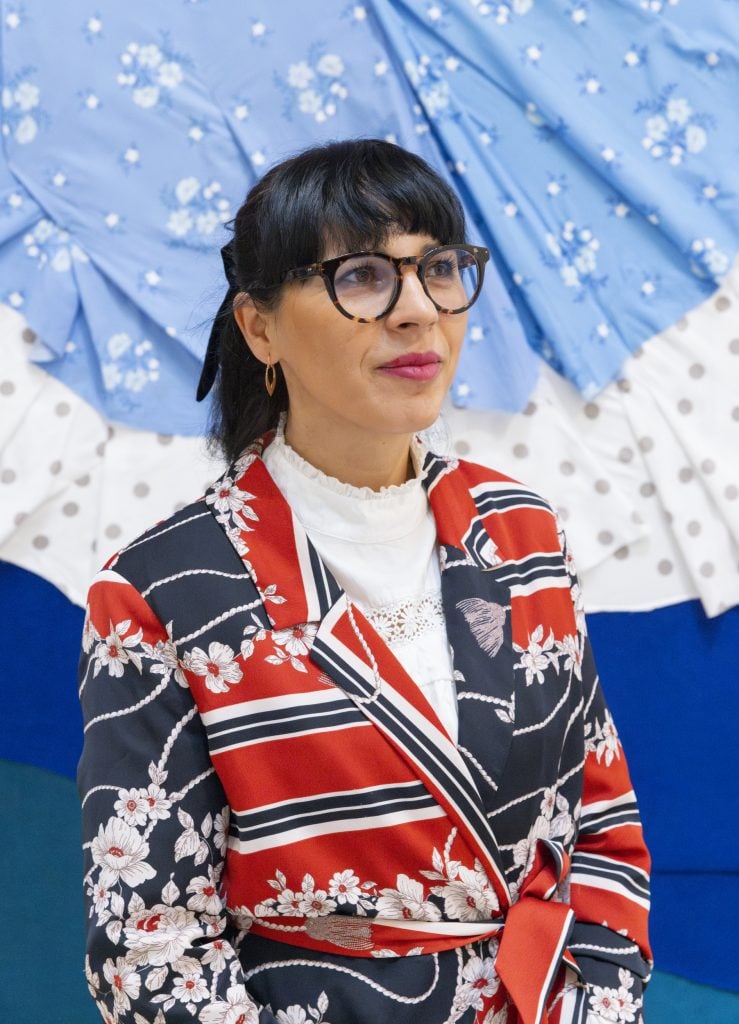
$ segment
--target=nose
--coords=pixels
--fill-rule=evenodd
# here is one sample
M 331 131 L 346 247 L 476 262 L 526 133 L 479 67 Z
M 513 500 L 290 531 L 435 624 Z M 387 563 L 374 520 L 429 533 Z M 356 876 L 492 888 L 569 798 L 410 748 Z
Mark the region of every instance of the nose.
M 401 268 L 401 291 L 396 303 L 387 318 L 389 327 L 393 329 L 408 329 L 414 327 L 427 327 L 437 322 L 439 318 L 439 312 L 425 291 L 418 275 L 417 267 L 410 265 Z

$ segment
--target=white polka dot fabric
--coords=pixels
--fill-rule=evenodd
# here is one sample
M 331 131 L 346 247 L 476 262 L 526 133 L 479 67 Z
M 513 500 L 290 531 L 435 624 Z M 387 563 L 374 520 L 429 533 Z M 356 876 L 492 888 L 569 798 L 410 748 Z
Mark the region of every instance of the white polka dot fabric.
M 542 362 L 539 382 L 523 414 L 479 413 L 448 408 L 445 414 L 448 451 L 497 467 L 542 492 L 558 509 L 580 568 L 590 610 L 645 610 L 697 597 L 710 616 L 739 602 L 739 263 L 717 294 L 649 342 L 624 365 L 622 376 L 588 403 Z M 198 495 L 222 467 L 207 456 L 202 440 L 158 435 L 107 424 L 87 403 L 26 359 L 34 337 L 17 313 L 0 306 L 0 557 L 45 577 L 81 605 L 92 575 L 105 559 L 140 532 Z

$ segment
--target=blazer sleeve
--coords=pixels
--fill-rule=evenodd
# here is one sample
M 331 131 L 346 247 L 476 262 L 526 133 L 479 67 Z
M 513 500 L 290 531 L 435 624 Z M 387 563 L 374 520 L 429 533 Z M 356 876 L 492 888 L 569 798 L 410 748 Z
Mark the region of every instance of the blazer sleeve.
M 579 1009 L 571 1017 L 574 1024 L 584 1021 L 642 1020 L 643 988 L 649 977 L 652 961 L 648 937 L 649 885 L 650 857 L 644 841 L 639 813 L 622 745 L 601 688 L 589 640 L 578 578 L 562 532 L 560 537 L 571 580 L 571 590 L 576 620 L 582 682 L 582 718 L 584 738 L 583 792 L 579 829 L 573 853 L 570 883 L 570 902 L 577 918 L 570 946 L 587 987 L 577 1000 Z
M 257 1006 L 247 993 L 237 953 L 239 935 L 229 927 L 219 895 L 228 828 L 228 806 L 208 753 L 203 727 L 176 654 L 173 639 L 136 588 L 112 570 L 102 572 L 90 589 L 80 668 L 80 693 L 85 724 L 84 748 L 78 771 L 84 847 L 84 886 L 88 913 L 86 975 L 89 989 L 105 1021 L 126 1024 L 193 1022 L 215 1024 L 238 1019 L 247 1024 L 271 1024 L 275 1019 L 268 1009 Z

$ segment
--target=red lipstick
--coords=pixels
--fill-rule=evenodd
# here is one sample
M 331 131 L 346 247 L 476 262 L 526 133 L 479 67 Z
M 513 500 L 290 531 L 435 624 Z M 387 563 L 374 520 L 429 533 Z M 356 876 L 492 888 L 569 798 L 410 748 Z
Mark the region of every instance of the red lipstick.
M 384 365 L 378 369 L 397 377 L 422 382 L 434 379 L 440 370 L 441 362 L 440 357 L 433 351 L 418 353 L 407 353 Z

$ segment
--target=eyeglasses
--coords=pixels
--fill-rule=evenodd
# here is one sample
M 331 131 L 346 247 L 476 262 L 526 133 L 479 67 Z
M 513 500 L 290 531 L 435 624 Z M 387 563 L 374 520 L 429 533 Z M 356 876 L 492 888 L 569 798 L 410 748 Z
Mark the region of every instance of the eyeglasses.
M 436 247 L 417 257 L 392 257 L 384 253 L 371 251 L 346 254 L 317 263 L 289 270 L 284 276 L 283 281 L 304 280 L 313 276 L 320 276 L 332 301 L 340 313 L 355 322 L 368 323 L 376 321 L 389 314 L 398 301 L 403 283 L 401 267 L 416 266 L 419 280 L 427 296 L 440 312 L 454 314 L 466 311 L 476 300 L 482 287 L 485 265 L 490 255 L 488 248 L 462 244 L 453 244 Z

